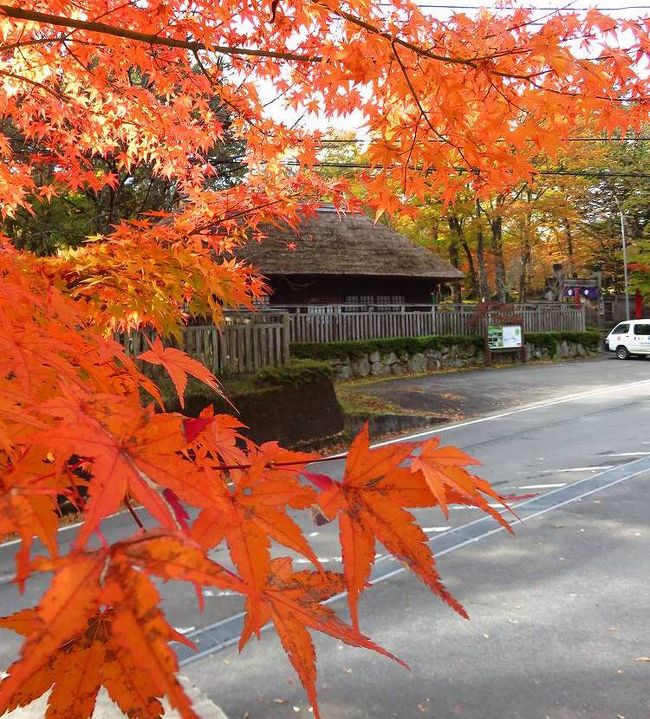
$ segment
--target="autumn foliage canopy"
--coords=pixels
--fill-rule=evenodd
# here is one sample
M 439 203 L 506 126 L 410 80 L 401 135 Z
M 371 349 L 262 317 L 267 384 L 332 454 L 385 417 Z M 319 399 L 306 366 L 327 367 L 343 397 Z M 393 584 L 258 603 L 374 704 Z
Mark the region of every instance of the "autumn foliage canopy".
M 312 630 L 392 656 L 361 633 L 357 606 L 367 586 L 379 542 L 461 615 L 465 612 L 443 586 L 424 533 L 409 510 L 457 503 L 475 506 L 506 523 L 492 505 L 500 497 L 474 473 L 470 456 L 434 441 L 370 449 L 366 430 L 353 441 L 340 482 L 311 471 L 312 455 L 284 450 L 274 443 L 255 446 L 235 419 L 206 409 L 198 419 L 164 411 L 160 390 L 141 370 L 148 363 L 166 369 L 182 399 L 188 374 L 215 388 L 218 380 L 183 352 L 154 341 L 136 365 L 113 338 L 115 332 L 148 326 L 165 336 L 175 335 L 191 315 L 221 320 L 224 307 L 249 307 L 264 290 L 261 280 L 231 252 L 267 222 L 295 223 L 325 198 L 342 209 L 355 204 L 344 181 L 327 179 L 318 169 L 325 132 L 308 129 L 350 112 L 366 129 L 368 165 L 360 178 L 375 216 L 398 211 L 406 198 L 437 193 L 446 201 L 468 185 L 478 192 L 504 191 L 532 174 L 535 157 L 551 157 L 575 128 L 587 123 L 597 131 L 637 130 L 648 117 L 648 88 L 642 69 L 648 57 L 650 20 L 618 22 L 597 11 L 539 14 L 525 8 L 433 19 L 407 0 L 236 0 L 214 1 L 0 0 L 0 212 L 5 220 L 53 198 L 105 192 L 142 167 L 174 184 L 179 200 L 173 211 L 141 214 L 119 221 L 78 248 L 43 257 L 18 249 L 3 237 L 0 255 L 0 538 L 19 538 L 14 581 L 21 587 L 36 573 L 50 573 L 49 586 L 36 606 L 0 620 L 0 625 L 25 637 L 20 656 L 0 683 L 0 713 L 28 703 L 50 689 L 49 718 L 89 717 L 102 685 L 128 716 L 159 717 L 163 696 L 187 718 L 195 715 L 178 682 L 173 642 L 185 642 L 161 613 L 155 579 L 179 581 L 241 594 L 247 610 L 240 647 L 271 621 L 318 715 Z M 338 524 L 344 569 L 338 574 L 322 567 L 295 519 L 297 511 L 313 511 Z M 67 554 L 58 550 L 57 507 L 62 496 L 78 507 L 83 521 Z M 127 508 L 134 513 L 134 532 L 111 545 L 100 532 L 104 518 Z M 209 162 L 206 155 L 224 136 L 224 124 L 214 100 L 230 117 L 228 131 L 242 141 L 242 156 Z M 221 163 L 245 167 L 244 180 L 221 187 L 213 181 Z M 324 600 L 345 591 L 352 623 L 345 623 Z M 297 570 L 277 546 L 308 559 L 312 568 Z M 268 98 L 311 122 L 284 121 Z M 226 547 L 230 561 L 222 565 L 211 558 L 216 547 Z M 149 528 L 138 526 L 143 509 L 153 519 Z

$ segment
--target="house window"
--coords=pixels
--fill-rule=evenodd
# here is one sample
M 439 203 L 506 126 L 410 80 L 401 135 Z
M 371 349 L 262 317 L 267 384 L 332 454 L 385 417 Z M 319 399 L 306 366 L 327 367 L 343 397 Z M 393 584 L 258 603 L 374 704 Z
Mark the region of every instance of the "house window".
M 387 295 L 383 296 L 377 296 L 376 300 L 376 304 L 381 305 L 401 305 L 405 304 L 405 300 L 404 296 L 392 295 Z

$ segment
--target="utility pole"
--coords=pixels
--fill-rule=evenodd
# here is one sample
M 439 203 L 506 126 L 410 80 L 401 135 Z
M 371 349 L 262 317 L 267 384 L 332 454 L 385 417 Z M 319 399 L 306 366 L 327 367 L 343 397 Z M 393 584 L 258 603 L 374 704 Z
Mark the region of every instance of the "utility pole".
M 628 276 L 627 253 L 625 231 L 625 225 L 623 211 L 619 209 L 621 229 L 621 233 L 623 252 L 624 282 L 626 315 L 626 319 L 630 320 L 630 310 L 629 295 Z
M 615 200 L 619 211 L 623 254 L 624 284 L 625 300 L 626 316 L 626 320 L 630 320 L 629 288 L 628 283 L 627 245 L 626 247 L 625 225 L 623 210 L 617 197 L 614 195 Z

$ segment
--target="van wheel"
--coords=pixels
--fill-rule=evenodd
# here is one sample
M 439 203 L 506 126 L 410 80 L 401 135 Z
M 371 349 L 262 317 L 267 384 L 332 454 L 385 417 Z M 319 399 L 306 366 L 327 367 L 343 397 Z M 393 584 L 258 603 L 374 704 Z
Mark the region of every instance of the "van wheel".
M 630 355 L 630 354 L 626 347 L 621 345 L 617 347 L 616 351 L 616 355 L 618 359 L 623 360 L 629 359 Z

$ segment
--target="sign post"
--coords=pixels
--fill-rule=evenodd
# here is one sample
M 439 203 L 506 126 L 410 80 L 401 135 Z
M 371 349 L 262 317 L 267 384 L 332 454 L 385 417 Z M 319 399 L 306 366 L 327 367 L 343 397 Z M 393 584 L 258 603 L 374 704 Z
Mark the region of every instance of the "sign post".
M 523 319 L 515 316 L 495 315 L 487 314 L 485 318 L 484 347 L 484 360 L 486 366 L 491 366 L 493 353 L 517 353 L 522 362 L 526 362 L 523 326 Z
M 523 316 L 515 314 L 514 309 L 511 304 L 499 302 L 485 302 L 480 304 L 471 319 L 471 324 L 478 329 L 482 326 L 484 342 L 484 363 L 487 367 L 492 365 L 492 353 L 517 353 L 522 362 L 526 362 L 524 331 L 524 321 Z

